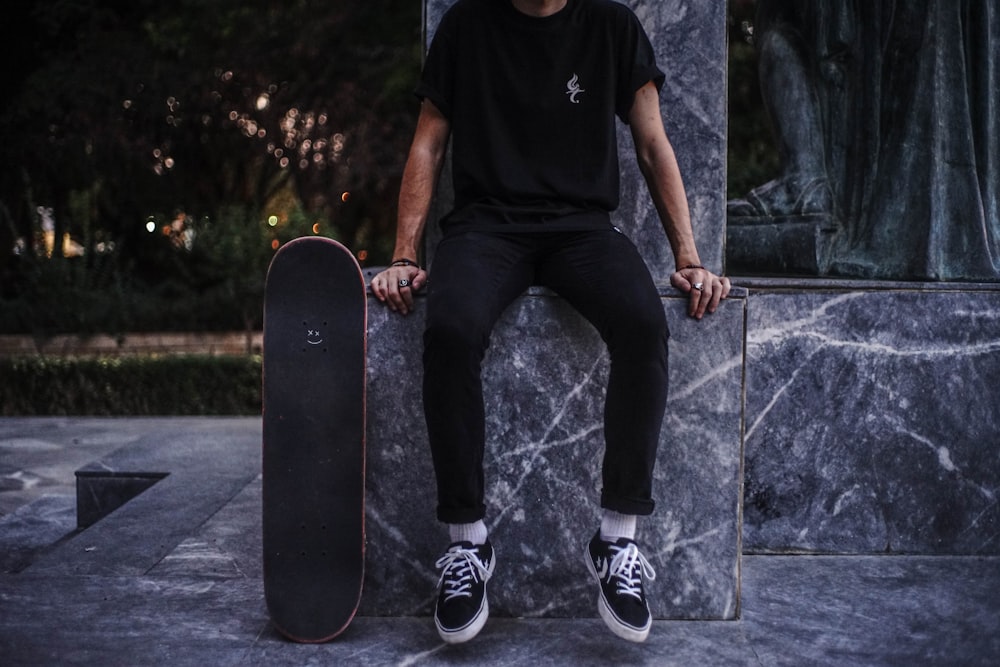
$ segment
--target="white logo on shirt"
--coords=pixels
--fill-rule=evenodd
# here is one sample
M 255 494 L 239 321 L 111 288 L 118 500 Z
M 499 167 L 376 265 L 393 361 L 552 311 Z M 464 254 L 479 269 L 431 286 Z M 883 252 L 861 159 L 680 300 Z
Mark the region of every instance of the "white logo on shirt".
M 571 79 L 567 83 L 567 89 L 566 93 L 573 104 L 578 104 L 581 102 L 575 97 L 586 90 L 580 88 L 578 75 L 574 73 Z

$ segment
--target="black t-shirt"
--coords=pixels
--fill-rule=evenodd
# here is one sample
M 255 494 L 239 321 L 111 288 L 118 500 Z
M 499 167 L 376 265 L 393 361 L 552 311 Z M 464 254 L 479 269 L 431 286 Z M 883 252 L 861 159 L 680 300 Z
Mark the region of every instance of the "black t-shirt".
M 458 0 L 444 15 L 430 47 L 416 95 L 431 100 L 450 121 L 452 132 L 452 164 L 455 195 L 455 209 L 441 222 L 445 227 L 482 228 L 504 223 L 510 231 L 596 228 L 609 224 L 609 213 L 619 204 L 619 175 L 615 115 L 626 120 L 637 90 L 651 80 L 660 88 L 665 77 L 657 67 L 652 47 L 637 17 L 625 6 L 609 0 L 569 0 L 564 9 L 546 18 L 531 17 L 518 11 L 509 0 Z

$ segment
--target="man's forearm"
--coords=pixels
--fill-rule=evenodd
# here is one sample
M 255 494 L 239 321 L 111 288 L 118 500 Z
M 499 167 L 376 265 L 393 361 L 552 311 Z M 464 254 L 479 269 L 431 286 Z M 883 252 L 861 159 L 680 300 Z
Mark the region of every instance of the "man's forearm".
M 404 169 L 399 195 L 396 240 L 393 257 L 397 259 L 404 258 L 416 261 L 420 244 L 435 192 L 440 172 L 444 161 L 450 129 L 448 122 L 430 102 L 425 101 L 418 121 L 414 139 Z
M 416 261 L 420 244 L 436 186 L 436 171 L 428 172 L 424 169 L 433 169 L 433 167 L 419 167 L 413 163 L 413 155 L 407 163 L 400 191 L 395 245 L 393 255 L 393 259 L 406 258 Z
M 677 268 L 701 263 L 695 242 L 684 185 L 675 154 L 664 129 L 660 110 L 658 92 L 651 81 L 637 91 L 629 117 L 630 124 L 638 162 L 673 251 Z
M 640 159 L 639 164 L 660 219 L 671 246 L 677 267 L 701 264 L 694 237 L 684 184 L 672 148 L 668 143 Z

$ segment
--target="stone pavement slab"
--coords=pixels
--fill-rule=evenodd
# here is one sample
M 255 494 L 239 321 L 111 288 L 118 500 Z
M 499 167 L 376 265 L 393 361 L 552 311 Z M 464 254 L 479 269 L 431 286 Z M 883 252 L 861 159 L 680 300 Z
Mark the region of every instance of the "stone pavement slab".
M 3 575 L 0 579 L 0 647 L 6 664 L 263 665 L 610 665 L 994 665 L 1000 656 L 996 595 L 999 568 L 996 559 L 905 557 L 748 557 L 744 615 L 740 621 L 656 621 L 648 643 L 635 646 L 612 637 L 599 619 L 491 619 L 483 633 L 472 643 L 452 648 L 439 641 L 430 618 L 358 618 L 341 638 L 324 645 L 298 645 L 285 641 L 269 626 L 259 579 L 157 575 L 137 576 Z
M 76 524 L 76 497 L 66 494 L 43 496 L 0 518 L 0 572 L 7 573 L 17 572 L 28 566 L 37 557 L 71 534 Z
M 85 531 L 75 531 L 66 494 L 36 497 L 28 493 L 12 513 L 0 518 L 0 547 L 19 549 L 18 564 L 0 574 L 0 660 L 5 665 L 309 665 L 607 665 L 1000 665 L 1000 559 L 979 557 L 887 556 L 750 556 L 743 559 L 741 616 L 735 621 L 658 621 L 645 645 L 627 644 L 609 634 L 594 613 L 575 618 L 492 618 L 476 641 L 458 648 L 443 645 L 425 614 L 358 618 L 339 640 L 316 647 L 289 643 L 272 630 L 263 600 L 260 547 L 260 478 L 254 462 L 254 429 L 238 420 L 172 420 L 123 420 L 99 425 L 78 419 L 70 431 L 92 434 L 112 425 L 137 448 L 147 447 L 151 425 L 184 436 L 180 439 L 196 443 L 205 433 L 230 444 L 215 450 L 227 464 L 207 475 L 198 473 L 200 460 L 178 447 L 171 475 Z M 0 454 L 5 465 L 26 470 L 39 448 L 4 447 L 4 436 L 73 448 L 64 423 L 45 420 L 0 420 Z M 411 563 L 426 590 L 426 600 L 432 599 L 435 580 L 432 563 Z M 671 587 L 658 580 L 649 587 L 655 605 Z M 591 609 L 593 592 L 583 583 L 572 591 Z M 575 561 L 565 566 L 586 581 L 586 573 Z M 492 588 L 505 586 L 501 568 Z M 69 482 L 54 480 L 53 490 Z
M 746 556 L 743 582 L 745 607 L 741 622 L 747 629 L 755 656 L 765 665 L 1000 665 L 1000 598 L 1000 559 L 993 557 L 863 556 Z

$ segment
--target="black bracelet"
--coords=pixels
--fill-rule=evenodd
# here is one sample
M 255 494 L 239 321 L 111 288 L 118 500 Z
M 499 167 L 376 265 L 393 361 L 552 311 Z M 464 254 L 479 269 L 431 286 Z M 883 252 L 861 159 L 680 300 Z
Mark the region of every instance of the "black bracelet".
M 419 268 L 419 265 L 415 261 L 405 258 L 401 258 L 399 259 L 395 259 L 391 262 L 390 266 L 411 266 Z
M 682 268 L 681 270 L 693 269 L 696 269 L 707 270 L 704 266 L 700 265 L 688 265 L 683 267 Z

